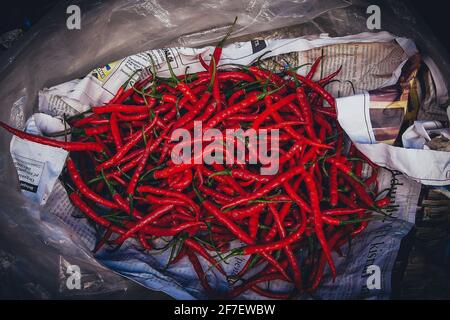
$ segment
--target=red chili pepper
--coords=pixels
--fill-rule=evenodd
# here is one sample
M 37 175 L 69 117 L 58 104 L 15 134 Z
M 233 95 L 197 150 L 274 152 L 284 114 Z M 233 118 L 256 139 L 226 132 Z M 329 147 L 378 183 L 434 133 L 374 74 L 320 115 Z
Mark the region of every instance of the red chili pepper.
M 350 209 L 346 208 L 336 208 L 334 209 L 330 209 L 322 211 L 323 215 L 347 215 L 363 213 L 367 211 L 367 209 L 363 208 Z
M 319 85 L 323 86 L 330 82 L 332 80 L 341 72 L 342 68 L 342 66 L 340 66 L 337 70 L 327 76 L 322 79 L 321 78 L 318 82 Z
M 319 56 L 315 61 L 311 67 L 311 68 L 306 77 L 312 80 L 323 58 L 323 56 Z
M 11 127 L 8 125 L 0 121 L 0 126 L 12 134 L 22 139 L 34 142 L 41 144 L 50 146 L 64 149 L 68 151 L 90 151 L 101 152 L 103 149 L 101 145 L 97 143 L 89 142 L 66 142 L 55 140 L 50 139 L 40 136 L 30 134 Z
M 185 239 L 184 244 L 192 250 L 194 251 L 206 260 L 213 266 L 221 273 L 226 276 L 226 273 L 221 265 L 211 257 L 207 251 L 198 243 L 191 239 Z
M 88 136 L 90 136 L 102 134 L 108 132 L 110 128 L 108 125 L 100 125 L 102 126 L 93 127 L 89 127 L 84 129 L 84 134 Z
M 111 134 L 113 138 L 115 145 L 116 145 L 116 149 L 119 149 L 122 145 L 122 140 L 119 127 L 118 124 L 117 115 L 116 113 L 112 113 L 110 118 L 110 122 Z
M 212 292 L 212 289 L 208 282 L 206 278 L 206 274 L 205 274 L 199 261 L 195 254 L 187 250 L 186 253 L 200 281 L 200 282 L 205 290 L 210 293 Z
M 179 192 L 166 190 L 146 185 L 145 186 L 141 186 L 136 189 L 140 193 L 151 193 L 153 194 L 166 196 L 180 199 L 186 202 L 193 210 L 198 215 L 200 210 L 197 204 L 191 199 L 182 193 Z
M 314 133 L 312 118 L 311 108 L 309 104 L 304 90 L 303 87 L 300 87 L 296 89 L 296 95 L 300 108 L 303 117 L 306 123 L 305 128 L 308 137 L 314 140 L 317 138 L 315 131 Z

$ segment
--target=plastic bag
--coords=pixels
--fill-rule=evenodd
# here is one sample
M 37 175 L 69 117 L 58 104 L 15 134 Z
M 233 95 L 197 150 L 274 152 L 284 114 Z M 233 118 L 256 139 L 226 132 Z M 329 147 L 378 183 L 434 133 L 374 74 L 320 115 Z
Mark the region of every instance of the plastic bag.
M 368 31 L 366 25 L 368 1 L 354 1 L 352 5 L 347 1 L 334 0 L 296 1 L 213 1 L 168 1 L 162 2 L 152 1 L 111 1 L 104 3 L 81 1 L 61 3 L 22 38 L 15 48 L 7 52 L 0 67 L 1 77 L 0 95 L 4 110 L 0 118 L 19 128 L 23 128 L 26 120 L 36 106 L 38 90 L 76 78 L 97 67 L 127 55 L 149 49 L 180 45 L 193 47 L 212 43 L 221 38 L 235 16 L 239 15 L 239 23 L 230 41 L 260 38 L 285 38 L 295 36 L 328 33 L 332 36 L 340 36 Z M 0 136 L 0 178 L 2 191 L 0 199 L 0 227 L 2 239 L 2 265 L 15 266 L 10 261 L 20 261 L 20 267 L 2 269 L 2 276 L 11 281 L 0 281 L 1 284 L 16 283 L 15 279 L 19 278 L 32 283 L 24 289 L 35 297 L 67 297 L 88 294 L 85 290 L 78 291 L 68 288 L 68 266 L 77 265 L 94 280 L 88 282 L 93 294 L 106 294 L 131 287 L 130 283 L 101 266 L 92 256 L 88 247 L 76 237 L 68 225 L 41 207 L 33 206 L 19 193 L 16 174 L 9 152 L 10 136 L 2 132 Z M 445 81 L 450 78 L 448 61 L 434 39 L 404 5 L 396 1 L 386 1 L 382 8 L 382 28 L 397 35 L 412 38 L 437 63 Z M 66 9 L 69 4 L 78 4 L 81 8 L 81 30 L 67 30 L 66 25 Z M 435 112 L 437 117 L 441 116 L 440 105 L 446 101 L 433 101 L 427 105 Z

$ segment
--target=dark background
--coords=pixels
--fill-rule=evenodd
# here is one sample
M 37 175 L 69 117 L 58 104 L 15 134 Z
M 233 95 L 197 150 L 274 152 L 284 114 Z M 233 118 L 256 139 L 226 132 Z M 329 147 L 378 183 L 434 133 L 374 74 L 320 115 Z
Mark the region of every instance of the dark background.
M 25 30 L 35 23 L 41 17 L 59 0 L 37 0 L 33 1 L 27 0 L 15 0 L 13 1 L 2 1 L 2 6 L 0 10 L 0 34 L 13 29 L 20 28 Z M 440 0 L 398 0 L 405 2 L 419 15 L 424 19 L 435 34 L 450 53 L 450 37 L 448 34 L 449 14 L 444 1 Z

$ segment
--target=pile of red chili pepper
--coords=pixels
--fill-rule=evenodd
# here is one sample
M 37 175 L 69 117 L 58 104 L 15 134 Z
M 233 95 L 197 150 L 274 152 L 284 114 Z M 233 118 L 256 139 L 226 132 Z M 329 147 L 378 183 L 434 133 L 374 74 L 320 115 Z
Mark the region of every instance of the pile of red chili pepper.
M 167 78 L 158 77 L 155 72 L 131 86 L 126 82 L 110 102 L 66 120 L 70 126 L 71 142 L 61 142 L 48 137 L 37 137 L 12 128 L 1 122 L 2 127 L 21 138 L 71 151 L 63 176 L 71 202 L 102 230 L 95 252 L 105 245 L 120 246 L 126 239 L 135 238 L 146 251 L 171 250 L 168 265 L 173 265 L 184 259 L 190 261 L 204 289 L 212 296 L 236 297 L 249 290 L 268 298 L 287 299 L 297 293 L 314 291 L 320 285 L 326 266 L 330 268 L 333 278 L 337 276 L 332 253 L 342 254 L 341 247 L 363 231 L 389 201 L 388 197 L 376 201 L 377 168 L 348 142 L 336 119 L 335 98 L 325 89 L 340 70 L 314 82 L 321 58 L 315 61 L 305 76 L 299 75 L 294 67 L 275 72 L 258 66 L 219 65 L 224 40 L 215 49 L 209 64 L 199 57 L 206 71 Z M 261 175 L 256 164 L 174 164 L 171 158 L 172 143 L 169 136 L 177 128 L 192 130 L 194 121 L 202 121 L 204 129 L 215 128 L 223 132 L 229 128 L 279 129 L 279 172 L 272 176 Z M 205 276 L 213 267 L 235 285 L 228 293 L 216 293 Z M 249 256 L 248 260 L 238 274 L 228 275 L 222 266 L 229 258 L 238 255 Z M 292 292 L 275 292 L 262 285 L 272 281 L 291 282 Z M 168 239 L 165 248 L 155 248 L 155 239 Z M 202 268 L 201 258 L 208 262 L 210 269 Z M 230 250 L 230 244 L 239 240 L 241 245 Z

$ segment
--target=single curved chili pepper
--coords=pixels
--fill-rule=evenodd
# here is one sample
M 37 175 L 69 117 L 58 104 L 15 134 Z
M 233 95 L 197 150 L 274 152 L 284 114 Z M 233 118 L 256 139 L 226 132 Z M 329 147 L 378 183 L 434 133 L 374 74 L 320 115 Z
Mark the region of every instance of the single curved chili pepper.
M 200 244 L 191 239 L 186 239 L 184 242 L 185 245 L 194 251 L 206 260 L 213 266 L 221 273 L 226 276 L 226 273 L 220 263 L 218 262 L 212 257 L 209 254 Z
M 266 207 L 266 203 L 260 203 L 256 204 L 246 208 L 236 209 L 229 211 L 226 212 L 227 215 L 236 220 L 241 220 L 255 215 L 259 215 L 264 209 Z
M 204 60 L 201 54 L 199 54 L 198 57 L 198 59 L 200 63 L 205 70 L 209 70 L 209 66 Z
M 116 148 L 117 149 L 119 149 L 122 145 L 122 140 L 119 127 L 118 124 L 117 115 L 116 113 L 112 113 L 110 118 L 110 122 L 111 134 L 113 138 Z
M 342 64 L 337 70 L 325 77 L 319 80 L 318 83 L 319 85 L 323 86 L 325 85 L 332 80 L 340 73 L 342 69 Z
M 212 292 L 212 289 L 207 280 L 206 275 L 203 270 L 201 265 L 196 255 L 192 252 L 187 250 L 186 253 L 188 257 L 188 258 L 192 265 L 195 271 L 196 272 L 201 284 L 206 291 L 210 293 Z
M 127 114 L 117 113 L 113 113 L 116 117 L 118 122 L 124 122 L 139 121 L 149 119 L 149 114 L 142 113 L 138 114 Z
M 302 115 L 306 123 L 305 128 L 308 137 L 314 140 L 317 138 L 315 131 L 314 133 L 313 123 L 313 119 L 310 106 L 303 87 L 300 87 L 296 89 L 296 94 L 297 100 L 299 104 Z
M 368 222 L 366 221 L 364 222 L 362 222 L 358 228 L 351 232 L 351 237 L 354 237 L 360 234 L 367 228 L 368 224 Z
M 83 130 L 85 135 L 90 136 L 102 134 L 108 132 L 110 128 L 109 127 L 108 125 L 100 125 L 102 126 L 84 128 L 84 130 Z
M 323 56 L 319 56 L 314 62 L 311 68 L 306 77 L 312 80 L 323 58 Z
M 335 165 L 331 165 L 330 169 L 329 186 L 330 201 L 330 205 L 334 207 L 338 204 L 338 170 L 336 166 Z
M 249 218 L 248 227 L 248 231 L 251 238 L 255 240 L 257 236 L 259 227 L 259 215 L 253 215 Z
M 100 152 L 104 150 L 101 145 L 97 143 L 91 142 L 66 142 L 50 139 L 44 137 L 31 134 L 25 132 L 11 127 L 5 123 L 0 121 L 0 126 L 12 134 L 22 139 L 34 142 L 41 144 L 64 149 L 68 151 L 91 151 Z
M 326 256 L 325 252 L 323 252 L 320 258 L 320 260 L 317 268 L 316 273 L 311 286 L 311 290 L 313 291 L 317 288 L 321 281 L 324 269 L 325 269 L 327 259 Z M 332 250 L 333 249 L 338 241 L 345 235 L 342 231 L 338 231 L 332 236 L 331 237 L 329 241 L 329 246 Z
M 330 216 L 337 215 L 345 215 L 358 214 L 366 212 L 368 210 L 365 208 L 357 208 L 353 209 L 343 208 L 337 208 L 333 209 L 330 209 L 322 211 L 322 214 L 325 215 L 332 215 Z

